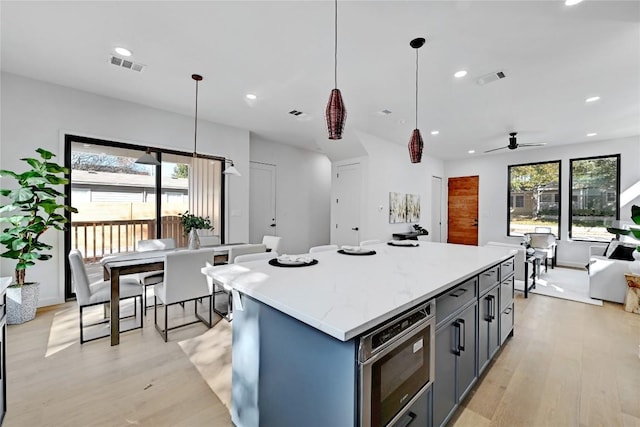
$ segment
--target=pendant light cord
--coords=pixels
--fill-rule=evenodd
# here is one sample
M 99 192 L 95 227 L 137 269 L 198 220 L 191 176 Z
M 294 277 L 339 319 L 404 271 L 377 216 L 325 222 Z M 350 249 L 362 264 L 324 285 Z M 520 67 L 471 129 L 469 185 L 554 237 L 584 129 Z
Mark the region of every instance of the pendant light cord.
M 195 104 L 195 108 L 194 129 L 194 150 L 193 157 L 196 157 L 197 149 L 197 131 L 198 103 L 198 86 L 199 81 L 196 80 Z
M 334 88 L 337 88 L 337 59 L 338 39 L 338 35 L 337 22 L 338 18 L 337 5 L 337 0 L 335 0 L 334 15 Z
M 418 65 L 418 49 L 416 49 L 416 88 L 415 109 L 415 123 L 416 123 L 415 127 L 417 130 L 418 126 L 417 127 L 418 119 Z

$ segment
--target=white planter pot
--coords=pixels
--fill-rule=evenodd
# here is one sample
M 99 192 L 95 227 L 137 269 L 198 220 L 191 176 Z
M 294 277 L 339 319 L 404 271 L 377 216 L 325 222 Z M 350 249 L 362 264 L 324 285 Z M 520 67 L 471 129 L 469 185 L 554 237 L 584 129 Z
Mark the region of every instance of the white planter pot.
M 188 249 L 192 250 L 201 248 L 200 247 L 200 242 L 198 234 L 196 229 L 191 229 L 188 236 Z
M 7 300 L 7 324 L 20 324 L 34 319 L 35 317 L 39 296 L 39 283 L 29 283 L 22 286 L 10 286 L 7 290 L 6 294 Z

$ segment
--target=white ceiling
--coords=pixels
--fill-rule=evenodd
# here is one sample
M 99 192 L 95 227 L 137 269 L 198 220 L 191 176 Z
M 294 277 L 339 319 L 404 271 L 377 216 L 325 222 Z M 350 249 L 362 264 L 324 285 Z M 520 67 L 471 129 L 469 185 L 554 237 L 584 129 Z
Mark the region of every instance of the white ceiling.
M 424 36 L 429 41 L 420 51 L 419 127 L 425 140 L 425 154 L 443 159 L 468 158 L 467 149 L 479 152 L 508 144 L 508 131 L 519 131 L 518 142 L 547 142 L 551 146 L 640 135 L 640 1 L 586 1 L 570 8 L 561 1 L 338 1 L 338 81 L 347 109 L 346 136 L 362 131 L 406 146 L 415 121 L 415 51 L 408 45 L 411 39 Z M 190 75 L 196 73 L 204 75 L 199 94 L 199 118 L 247 129 L 264 138 L 320 151 L 326 143 L 324 111 L 333 83 L 334 1 L 157 1 L 117 2 L 1 1 L 1 66 L 4 71 L 192 116 L 194 112 L 195 84 Z M 147 65 L 141 74 L 108 64 L 108 59 L 117 45 L 133 50 L 133 61 Z M 475 82 L 480 75 L 502 70 L 508 77 L 482 87 Z M 452 73 L 461 69 L 469 70 L 466 78 L 456 80 Z M 307 113 L 302 120 L 287 113 L 294 109 Z M 586 97 L 598 95 L 602 100 L 587 105 Z M 257 101 L 249 102 L 244 97 L 247 92 L 257 94 Z M 393 112 L 389 115 L 378 114 L 383 108 Z M 429 134 L 434 128 L 441 132 L 436 137 Z M 587 138 L 588 132 L 597 132 L 598 136 Z

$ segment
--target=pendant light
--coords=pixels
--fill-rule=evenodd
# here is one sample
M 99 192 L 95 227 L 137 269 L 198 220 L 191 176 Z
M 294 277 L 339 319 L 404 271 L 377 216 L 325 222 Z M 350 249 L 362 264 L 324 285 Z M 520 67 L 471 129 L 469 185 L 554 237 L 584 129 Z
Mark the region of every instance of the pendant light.
M 159 166 L 161 164 L 151 153 L 151 152 L 150 148 L 147 148 L 146 153 L 136 160 L 135 163 L 155 166 Z
M 411 160 L 412 163 L 419 163 L 421 162 L 423 147 L 423 141 L 418 126 L 418 49 L 422 47 L 426 40 L 423 38 L 415 38 L 410 42 L 410 46 L 416 50 L 416 73 L 415 106 L 415 128 L 412 133 L 408 146 Z
M 331 92 L 329 100 L 326 108 L 325 113 L 329 136 L 328 139 L 333 140 L 341 139 L 346 119 L 346 109 L 340 91 L 337 87 L 337 0 L 335 0 L 335 12 L 334 23 L 335 27 L 334 38 L 334 88 Z
M 192 74 L 192 78 L 196 83 L 195 97 L 195 101 L 194 136 L 194 146 L 193 157 L 196 158 L 197 156 L 197 131 L 198 109 L 198 88 L 199 82 L 203 80 L 203 76 L 196 74 Z

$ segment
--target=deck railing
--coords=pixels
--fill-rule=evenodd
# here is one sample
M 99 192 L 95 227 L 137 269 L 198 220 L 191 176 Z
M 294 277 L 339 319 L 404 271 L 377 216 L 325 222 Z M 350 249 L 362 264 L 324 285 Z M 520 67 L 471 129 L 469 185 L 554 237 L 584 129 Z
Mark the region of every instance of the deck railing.
M 135 251 L 139 240 L 151 239 L 156 238 L 156 219 L 142 219 L 136 220 L 90 221 L 73 221 L 71 225 L 71 232 L 72 248 L 81 250 L 86 261 L 97 261 L 106 255 L 120 252 Z M 187 246 L 188 238 L 183 235 L 183 229 L 179 216 L 167 216 L 161 218 L 161 237 L 166 238 L 173 237 L 178 247 Z

